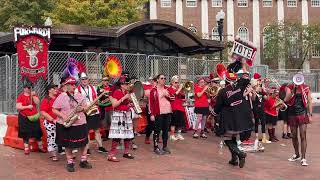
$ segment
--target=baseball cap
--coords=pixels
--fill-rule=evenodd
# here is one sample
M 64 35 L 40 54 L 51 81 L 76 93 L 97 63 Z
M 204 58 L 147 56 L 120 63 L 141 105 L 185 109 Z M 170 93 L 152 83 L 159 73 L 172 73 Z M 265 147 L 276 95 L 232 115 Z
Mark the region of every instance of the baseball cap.
M 83 79 L 88 79 L 88 75 L 87 77 L 86 73 L 82 72 L 81 74 L 80 72 L 80 77 L 78 78 Z

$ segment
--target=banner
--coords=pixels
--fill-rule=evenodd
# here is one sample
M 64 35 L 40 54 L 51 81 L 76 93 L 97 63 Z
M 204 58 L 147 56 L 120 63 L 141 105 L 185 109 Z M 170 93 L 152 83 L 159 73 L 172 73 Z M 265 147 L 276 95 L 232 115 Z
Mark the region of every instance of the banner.
M 253 44 L 253 43 L 249 41 L 241 40 L 238 36 L 234 41 L 231 53 L 231 58 L 234 60 L 245 60 L 248 65 L 251 66 L 253 65 L 253 61 L 255 57 L 257 50 L 257 49 Z
M 45 28 L 38 27 L 40 28 L 30 27 L 14 27 L 14 37 L 16 45 L 18 56 L 18 62 L 20 67 L 20 71 L 22 78 L 28 78 L 31 82 L 35 83 L 38 78 L 41 77 L 45 80 L 47 78 L 48 64 L 48 51 L 50 40 L 50 28 L 44 27 Z

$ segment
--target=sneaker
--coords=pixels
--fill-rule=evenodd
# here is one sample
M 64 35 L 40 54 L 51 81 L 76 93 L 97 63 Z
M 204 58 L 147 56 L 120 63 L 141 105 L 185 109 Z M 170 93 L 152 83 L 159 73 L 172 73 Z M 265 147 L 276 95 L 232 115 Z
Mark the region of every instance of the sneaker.
M 79 151 L 77 149 L 73 149 L 72 152 L 73 153 L 77 153 Z M 88 150 L 89 152 L 89 149 Z
M 161 149 L 160 151 L 160 148 L 156 148 L 154 151 L 155 154 L 160 155 L 164 155 L 164 153 Z
M 58 152 L 60 155 L 65 155 L 65 150 L 63 149 L 59 149 Z
M 175 135 L 170 135 L 170 140 L 173 141 L 177 141 L 178 140 Z
M 237 144 L 238 146 L 242 144 L 243 143 L 239 140 L 237 140 Z
M 134 143 L 132 143 L 131 148 L 134 150 L 138 149 L 138 146 Z
M 289 139 L 288 135 L 285 133 L 283 133 L 282 138 L 285 139 Z
M 131 155 L 133 154 L 127 153 L 122 155 L 124 156 L 122 157 L 129 159 L 134 159 L 134 156 Z
M 171 154 L 171 152 L 168 147 L 166 147 L 162 149 L 165 155 L 166 154 Z
M 29 148 L 25 148 L 24 150 L 24 154 L 27 155 L 31 154 L 30 153 L 30 152 Z
M 75 172 L 74 163 L 71 163 L 67 164 L 66 168 L 68 172 Z
M 88 169 L 92 169 L 92 165 L 87 161 L 81 161 L 79 165 L 81 168 Z
M 292 154 L 292 157 L 288 159 L 288 161 L 293 162 L 297 161 L 301 159 L 301 157 L 296 155 L 295 153 L 293 156 Z
M 57 156 L 52 156 L 52 161 L 56 162 L 57 161 L 59 160 Z
M 200 136 L 200 137 L 205 139 L 206 138 L 207 138 L 206 134 L 204 133 L 203 132 Z
M 292 138 L 291 133 L 287 133 L 287 136 L 289 139 Z
M 99 153 L 108 153 L 108 151 L 103 147 L 99 147 L 98 150 Z
M 242 142 L 242 144 L 247 145 L 253 145 L 254 143 L 254 141 L 253 141 L 249 139 L 250 140 L 246 140 Z
M 270 141 L 265 138 L 263 138 L 262 141 L 262 143 L 268 144 L 272 142 Z
M 87 153 L 88 156 L 91 155 L 90 148 L 89 150 L 88 148 Z
M 150 138 L 147 138 L 146 136 L 145 140 L 145 144 L 150 144 L 151 142 L 150 143 Z
M 177 134 L 176 138 L 179 140 L 184 140 L 184 138 L 181 134 Z
M 193 136 L 193 138 L 197 138 L 195 139 L 199 138 L 199 135 L 196 133 L 194 133 Z
M 301 165 L 304 166 L 308 166 L 307 160 L 306 159 L 302 159 L 301 161 Z

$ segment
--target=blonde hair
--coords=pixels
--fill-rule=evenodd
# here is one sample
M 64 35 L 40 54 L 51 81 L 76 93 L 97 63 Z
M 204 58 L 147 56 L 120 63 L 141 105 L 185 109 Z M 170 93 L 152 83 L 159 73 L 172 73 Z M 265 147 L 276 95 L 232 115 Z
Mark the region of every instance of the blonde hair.
M 175 81 L 178 81 L 179 80 L 179 76 L 178 75 L 174 75 L 173 77 L 172 75 L 171 82 L 171 83 Z

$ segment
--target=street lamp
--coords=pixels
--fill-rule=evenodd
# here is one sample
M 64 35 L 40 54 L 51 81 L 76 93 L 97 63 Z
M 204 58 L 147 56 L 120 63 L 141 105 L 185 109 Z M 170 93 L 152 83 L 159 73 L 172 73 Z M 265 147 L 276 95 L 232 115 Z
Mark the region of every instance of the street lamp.
M 225 17 L 225 14 L 222 9 L 216 14 L 217 29 L 218 28 L 219 39 L 220 43 L 222 42 L 223 28 L 223 21 Z M 222 62 L 222 51 L 220 51 L 220 59 Z

